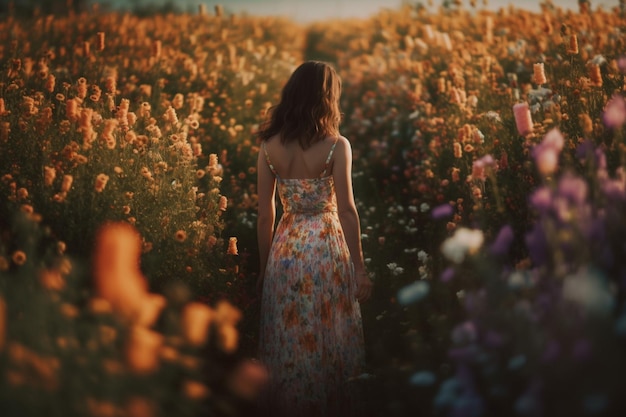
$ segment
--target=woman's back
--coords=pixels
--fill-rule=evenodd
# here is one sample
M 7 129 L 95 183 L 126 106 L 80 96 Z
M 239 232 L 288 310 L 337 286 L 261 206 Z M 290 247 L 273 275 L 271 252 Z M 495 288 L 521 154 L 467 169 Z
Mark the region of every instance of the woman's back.
M 336 142 L 336 138 L 329 137 L 312 145 L 311 147 L 305 150 L 299 145 L 298 141 L 292 141 L 285 144 L 281 143 L 278 137 L 274 137 L 264 143 L 265 149 L 272 164 L 274 169 L 280 178 L 285 179 L 298 179 L 319 178 L 321 174 L 328 175 L 332 172 L 332 158 L 328 160 L 333 146 Z

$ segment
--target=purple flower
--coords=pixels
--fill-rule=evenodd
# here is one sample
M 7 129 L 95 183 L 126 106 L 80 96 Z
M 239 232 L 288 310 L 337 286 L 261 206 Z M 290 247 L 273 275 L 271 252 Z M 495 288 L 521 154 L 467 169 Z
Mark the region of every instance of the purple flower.
M 440 280 L 443 282 L 449 282 L 454 278 L 455 272 L 454 268 L 450 267 L 447 267 L 442 273 L 440 277 Z
M 471 321 L 467 321 L 457 325 L 452 332 L 452 341 L 456 344 L 462 345 L 472 343 L 476 341 L 477 337 L 477 330 L 475 324 Z
M 587 159 L 594 151 L 594 147 L 595 149 L 593 142 L 589 140 L 586 140 L 579 145 L 578 146 L 576 150 L 576 156 L 580 161 Z
M 548 244 L 546 237 L 538 223 L 526 236 L 525 240 L 530 254 L 531 259 L 535 265 L 539 266 L 544 264 L 547 260 Z
M 433 209 L 431 213 L 432 218 L 437 219 L 441 219 L 449 217 L 453 214 L 454 210 L 454 209 L 450 204 L 446 203 L 438 206 Z
M 581 205 L 587 200 L 588 188 L 587 183 L 583 179 L 568 173 L 561 178 L 558 184 L 558 193 L 565 198 L 571 203 L 575 205 Z
M 544 213 L 548 211 L 552 207 L 553 197 L 552 192 L 549 188 L 544 186 L 534 191 L 530 198 L 530 203 L 534 208 L 540 212 Z
M 492 348 L 496 348 L 500 347 L 504 344 L 504 340 L 503 336 L 499 333 L 495 331 L 491 330 L 487 331 L 484 337 L 484 345 L 487 347 Z
M 489 248 L 491 254 L 498 256 L 506 255 L 509 250 L 514 238 L 514 233 L 512 227 L 509 225 L 504 225 L 500 230 L 496 238 Z

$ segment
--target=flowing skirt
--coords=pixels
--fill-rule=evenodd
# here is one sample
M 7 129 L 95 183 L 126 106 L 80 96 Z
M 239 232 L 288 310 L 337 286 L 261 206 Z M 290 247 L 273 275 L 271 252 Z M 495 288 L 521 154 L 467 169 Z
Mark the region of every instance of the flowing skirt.
M 354 378 L 363 372 L 364 346 L 360 307 L 355 297 L 355 283 L 353 267 L 339 220 L 336 212 L 322 212 L 317 214 L 285 213 L 278 224 L 267 263 L 262 299 L 259 358 L 269 369 L 270 379 L 263 405 L 268 416 L 353 416 L 357 407 Z

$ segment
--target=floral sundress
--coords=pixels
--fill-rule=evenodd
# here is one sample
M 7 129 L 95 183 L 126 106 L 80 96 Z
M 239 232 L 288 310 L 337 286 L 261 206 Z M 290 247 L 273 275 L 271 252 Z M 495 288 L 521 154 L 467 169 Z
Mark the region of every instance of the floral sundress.
M 267 150 L 263 147 L 268 165 L 276 177 L 279 196 L 283 207 L 283 213 L 275 232 L 268 259 L 262 295 L 259 358 L 269 369 L 270 381 L 264 403 L 268 416 L 345 416 L 354 415 L 356 407 L 354 383 L 350 380 L 363 372 L 364 348 L 360 306 L 355 297 L 354 269 L 339 219 L 333 177 L 326 174 L 336 141 L 330 150 L 324 170 L 318 179 L 284 179 L 279 177 L 271 163 Z

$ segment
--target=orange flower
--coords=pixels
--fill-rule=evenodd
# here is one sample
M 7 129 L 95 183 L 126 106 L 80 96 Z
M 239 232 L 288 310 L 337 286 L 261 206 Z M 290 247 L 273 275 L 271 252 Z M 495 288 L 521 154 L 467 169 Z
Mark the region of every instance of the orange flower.
M 227 252 L 228 255 L 238 255 L 237 240 L 237 238 L 235 237 L 231 237 L 230 236 L 229 241 Z
M 8 270 L 10 266 L 9 262 L 5 257 L 1 256 L 0 257 L 0 272 L 3 272 Z
M 568 54 L 578 54 L 579 52 L 578 42 L 577 35 L 575 34 L 571 34 L 569 40 L 567 51 Z
M 60 191 L 62 192 L 60 193 L 66 193 L 70 191 L 73 181 L 73 177 L 70 175 L 64 175 L 62 182 Z
M 100 52 L 104 50 L 105 46 L 105 33 L 103 32 L 97 32 L 96 50 Z
M 544 65 L 544 63 L 537 63 L 533 64 L 533 80 L 536 84 L 541 85 L 546 83 L 547 81 L 545 74 Z
M 462 156 L 462 147 L 460 143 L 459 142 L 455 142 L 453 145 L 453 149 L 454 157 L 457 158 L 461 158 Z
M 589 74 L 591 81 L 594 86 L 600 87 L 603 85 L 603 81 L 601 73 L 600 66 L 593 63 L 589 65 Z
M 169 123 L 174 125 L 178 124 L 178 118 L 175 110 L 173 106 L 169 106 L 164 115 L 164 119 Z
M 95 186 L 95 191 L 101 193 L 104 189 L 109 179 L 109 177 L 102 173 L 96 177 Z
M 175 239 L 179 242 L 183 242 L 187 239 L 187 235 L 185 231 L 183 230 L 178 230 L 175 234 Z
M 186 397 L 193 400 L 201 400 L 207 397 L 209 393 L 207 386 L 197 381 L 191 380 L 186 380 L 183 385 L 183 391 Z
M 161 312 L 167 303 L 165 297 L 159 294 L 148 293 L 146 296 L 142 297 L 141 302 L 138 306 L 136 314 L 134 318 L 134 323 L 149 328 L 157 321 Z
M 126 359 L 130 370 L 138 374 L 150 374 L 158 369 L 160 362 L 159 353 L 163 343 L 163 336 L 156 332 L 141 326 L 134 326 L 131 331 L 126 348 Z
M 219 203 L 219 210 L 224 211 L 228 208 L 227 207 L 228 202 L 227 197 L 223 196 L 220 196 Z M 235 242 L 236 244 L 236 239 Z
M 16 250 L 12 255 L 12 259 L 13 263 L 19 266 L 21 266 L 25 264 L 27 259 L 26 253 L 20 250 Z
M 95 314 L 108 314 L 112 312 L 112 306 L 110 302 L 103 298 L 95 297 L 90 299 L 88 303 L 88 307 L 89 311 Z
M 44 166 L 44 183 L 46 186 L 50 186 L 53 184 L 54 180 L 56 177 L 56 170 L 54 167 Z
M 59 271 L 55 269 L 42 269 L 39 274 L 39 281 L 42 286 L 47 289 L 53 291 L 57 291 L 62 290 L 65 286 L 65 281 L 63 277 Z
M 215 313 L 210 307 L 204 304 L 196 302 L 192 302 L 187 304 L 184 308 L 181 317 L 183 334 L 188 343 L 194 346 L 200 346 L 207 342 L 209 335 L 209 327 Z
M 134 227 L 127 223 L 106 223 L 98 232 L 94 257 L 94 274 L 96 294 L 111 303 L 113 310 L 125 318 L 131 321 L 136 318 L 147 295 L 147 283 L 141 272 L 139 262 L 142 246 L 142 242 L 139 234 Z
M 237 349 L 238 343 L 238 333 L 237 329 L 233 326 L 229 325 L 223 325 L 218 330 L 220 338 L 219 337 L 220 346 L 224 352 L 229 353 L 233 353 Z
M 158 416 L 156 405 L 150 400 L 146 398 L 137 396 L 134 396 L 128 399 L 124 407 L 124 415 L 128 417 L 154 417 Z

